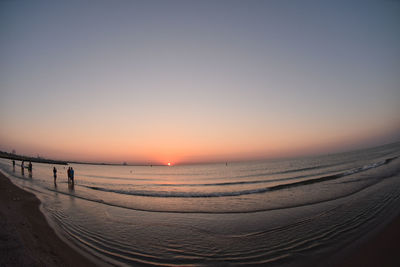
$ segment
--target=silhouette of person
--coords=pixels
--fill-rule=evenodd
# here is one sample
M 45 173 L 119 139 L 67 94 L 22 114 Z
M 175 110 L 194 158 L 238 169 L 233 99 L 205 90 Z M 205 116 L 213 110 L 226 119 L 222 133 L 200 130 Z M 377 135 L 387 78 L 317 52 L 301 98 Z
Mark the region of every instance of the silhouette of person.
M 74 185 L 74 170 L 71 166 L 70 175 L 72 185 Z
M 28 170 L 31 174 L 32 172 L 32 164 L 30 160 L 28 166 Z
M 12 161 L 13 166 L 13 170 L 15 173 L 15 160 Z
M 56 184 L 57 172 L 57 171 L 56 167 L 53 167 L 53 172 L 54 180 L 54 184 Z
M 24 175 L 24 160 L 22 160 L 21 165 L 21 174 Z
M 28 173 L 30 178 L 32 178 L 32 165 L 31 161 L 29 161 L 28 168 Z
M 70 183 L 71 173 L 71 168 L 70 166 L 67 170 L 68 182 L 69 183 Z

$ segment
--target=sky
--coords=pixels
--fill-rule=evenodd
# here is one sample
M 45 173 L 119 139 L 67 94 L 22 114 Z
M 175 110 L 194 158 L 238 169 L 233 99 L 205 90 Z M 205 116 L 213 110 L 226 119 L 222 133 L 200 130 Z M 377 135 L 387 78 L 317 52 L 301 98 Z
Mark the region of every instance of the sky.
M 118 162 L 167 163 L 227 161 L 332 153 L 400 141 L 400 1 L 255 1 L 202 1 L 122 1 L 0 1 L 0 150 L 22 154 L 69 160 Z

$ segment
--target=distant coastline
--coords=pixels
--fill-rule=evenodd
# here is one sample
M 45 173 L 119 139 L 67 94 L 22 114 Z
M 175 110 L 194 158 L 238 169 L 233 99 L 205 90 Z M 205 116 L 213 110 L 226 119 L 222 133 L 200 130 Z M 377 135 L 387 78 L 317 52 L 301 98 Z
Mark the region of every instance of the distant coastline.
M 157 164 L 138 164 L 120 163 L 109 163 L 91 162 L 86 162 L 72 161 L 68 161 L 68 163 L 82 164 L 91 165 L 99 165 L 116 166 L 165 166 L 167 165 Z
M 130 164 L 123 162 L 125 163 L 109 163 L 91 162 L 69 161 L 56 160 L 52 159 L 37 157 L 33 157 L 11 153 L 0 151 L 0 158 L 4 158 L 12 160 L 28 161 L 40 163 L 54 164 L 65 165 L 72 164 L 70 163 L 77 164 L 98 165 L 119 166 L 164 166 L 166 165 L 158 164 Z
M 68 162 L 64 161 L 48 159 L 39 157 L 33 157 L 15 154 L 2 151 L 0 151 L 0 158 L 5 158 L 13 160 L 21 160 L 35 162 L 40 163 L 57 164 L 64 165 L 68 165 Z

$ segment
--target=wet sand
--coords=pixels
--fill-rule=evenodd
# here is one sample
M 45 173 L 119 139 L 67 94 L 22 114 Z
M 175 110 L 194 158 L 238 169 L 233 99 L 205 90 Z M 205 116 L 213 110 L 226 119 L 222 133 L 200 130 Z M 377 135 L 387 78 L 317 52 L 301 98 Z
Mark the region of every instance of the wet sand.
M 98 266 L 100 263 L 93 259 L 90 260 L 76 251 L 59 238 L 47 222 L 44 216 L 39 209 L 40 202 L 34 195 L 19 188 L 10 182 L 0 171 L 0 266 Z M 375 235 L 344 253 L 342 259 L 334 266 L 400 266 L 400 254 L 398 251 L 398 245 L 400 241 L 400 216 L 397 216 L 392 222 Z
M 347 253 L 337 266 L 350 267 L 373 267 L 380 266 L 391 267 L 400 266 L 400 253 L 399 249 L 400 235 L 400 216 L 398 216 L 384 228 L 365 242 L 360 244 L 354 249 Z
M 61 240 L 47 222 L 44 216 L 39 209 L 40 202 L 34 195 L 19 188 L 0 172 L 0 266 L 96 266 L 95 264 Z

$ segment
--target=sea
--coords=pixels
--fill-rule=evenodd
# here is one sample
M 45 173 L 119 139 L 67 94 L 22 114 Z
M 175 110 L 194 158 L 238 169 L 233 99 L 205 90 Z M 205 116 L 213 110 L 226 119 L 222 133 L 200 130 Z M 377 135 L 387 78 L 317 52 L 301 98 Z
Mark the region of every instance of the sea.
M 33 163 L 32 175 L 26 169 L 22 174 L 19 160 L 14 170 L 10 159 L 0 159 L 0 169 L 16 185 L 35 194 L 41 201 L 41 210 L 59 235 L 77 249 L 89 254 L 103 264 L 121 266 L 227 266 L 250 265 L 285 266 L 326 266 L 334 262 L 345 249 L 367 238 L 378 231 L 400 213 L 400 142 L 377 147 L 335 154 L 294 158 L 257 161 L 171 166 L 124 166 L 77 164 L 61 165 Z M 75 186 L 67 183 L 67 169 L 70 165 L 75 171 Z M 56 184 L 53 177 L 53 166 L 58 169 Z

